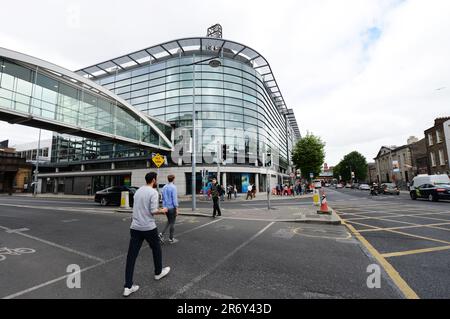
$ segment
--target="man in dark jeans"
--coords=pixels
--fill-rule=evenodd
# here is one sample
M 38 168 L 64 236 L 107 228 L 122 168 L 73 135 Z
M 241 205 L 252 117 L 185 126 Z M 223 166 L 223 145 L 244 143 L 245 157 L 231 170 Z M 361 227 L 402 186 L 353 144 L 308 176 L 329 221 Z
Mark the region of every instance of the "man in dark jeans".
M 217 216 L 221 216 L 221 213 L 219 205 L 220 187 L 217 183 L 217 180 L 214 178 L 213 177 L 211 189 L 211 194 L 213 202 L 213 218 L 215 218 L 217 211 Z
M 162 258 L 160 242 L 157 227 L 155 222 L 154 215 L 167 213 L 167 208 L 159 209 L 159 197 L 158 193 L 155 189 L 157 184 L 157 173 L 151 172 L 145 175 L 146 185 L 139 188 L 134 195 L 134 202 L 132 219 L 132 223 L 130 229 L 130 233 L 131 237 L 127 256 L 126 267 L 125 282 L 123 296 L 127 297 L 138 290 L 139 286 L 133 284 L 133 278 L 135 263 L 144 240 L 146 240 L 152 250 L 154 265 L 155 280 L 159 280 L 167 275 L 170 271 L 170 267 L 162 268 Z
M 168 228 L 169 230 L 169 243 L 173 244 L 179 241 L 174 237 L 174 233 L 176 217 L 178 214 L 178 207 L 177 190 L 174 184 L 175 176 L 171 174 L 167 177 L 169 183 L 164 186 L 162 190 L 163 207 L 168 209 L 167 216 L 168 221 L 162 232 L 159 235 L 162 244 L 164 241 L 164 235 Z

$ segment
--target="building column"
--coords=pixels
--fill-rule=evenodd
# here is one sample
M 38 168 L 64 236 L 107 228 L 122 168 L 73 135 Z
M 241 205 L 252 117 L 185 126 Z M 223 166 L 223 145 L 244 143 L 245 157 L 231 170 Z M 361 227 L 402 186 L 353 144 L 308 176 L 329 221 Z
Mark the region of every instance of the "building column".
M 259 183 L 259 173 L 255 173 L 255 185 L 257 192 L 260 192 Z
M 226 174 L 224 171 L 222 176 L 223 186 L 226 190 L 227 184 L 227 179 Z

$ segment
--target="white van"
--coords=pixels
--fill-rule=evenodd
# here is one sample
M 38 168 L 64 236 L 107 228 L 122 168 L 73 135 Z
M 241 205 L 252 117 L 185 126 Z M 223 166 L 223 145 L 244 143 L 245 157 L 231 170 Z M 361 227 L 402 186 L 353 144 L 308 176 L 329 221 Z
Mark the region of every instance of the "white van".
M 413 191 L 418 187 L 425 184 L 429 184 L 433 185 L 438 184 L 450 184 L 450 180 L 449 176 L 445 174 L 441 175 L 433 175 L 421 174 L 423 175 L 418 175 L 414 177 L 410 185 L 410 191 Z

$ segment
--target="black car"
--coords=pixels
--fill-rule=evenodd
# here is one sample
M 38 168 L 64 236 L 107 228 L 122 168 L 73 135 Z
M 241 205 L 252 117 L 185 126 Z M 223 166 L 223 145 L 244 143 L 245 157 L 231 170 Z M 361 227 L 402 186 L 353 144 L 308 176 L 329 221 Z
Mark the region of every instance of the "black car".
M 99 202 L 101 206 L 112 205 L 120 205 L 121 199 L 121 194 L 124 190 L 129 192 L 129 206 L 133 206 L 134 195 L 138 188 L 129 186 L 113 186 L 100 191 L 96 192 L 95 197 L 95 202 Z
M 450 200 L 450 184 L 423 184 L 410 191 L 410 195 L 413 200 L 415 200 L 418 198 L 426 198 L 430 201 L 437 201 L 440 199 L 445 199 Z
M 396 185 L 397 184 L 391 183 L 382 183 L 380 187 L 378 192 L 381 194 L 391 194 L 400 195 L 400 191 Z

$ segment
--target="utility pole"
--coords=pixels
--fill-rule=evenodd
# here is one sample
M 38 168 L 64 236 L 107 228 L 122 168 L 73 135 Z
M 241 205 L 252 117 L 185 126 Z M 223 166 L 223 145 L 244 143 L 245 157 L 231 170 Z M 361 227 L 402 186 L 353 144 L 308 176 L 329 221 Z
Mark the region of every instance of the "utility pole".
M 38 178 L 39 168 L 39 157 L 40 149 L 41 133 L 41 129 L 39 129 L 38 148 L 37 147 L 36 161 L 36 165 L 34 182 L 33 196 L 36 197 L 37 195 Z

